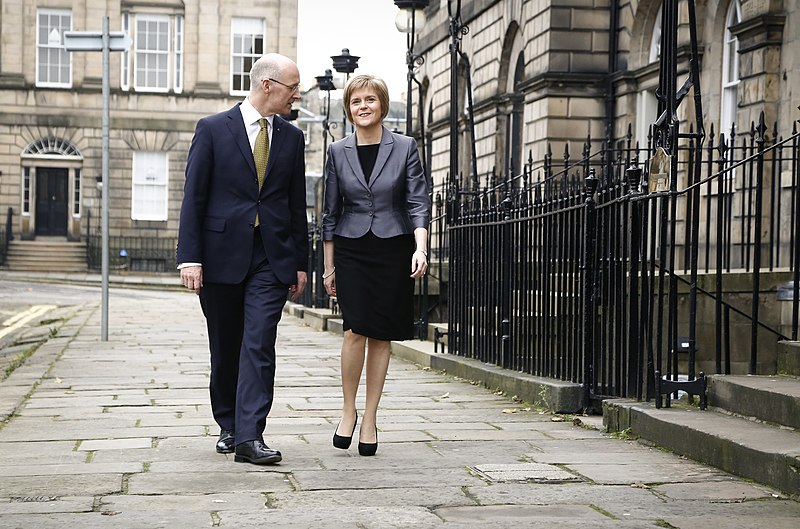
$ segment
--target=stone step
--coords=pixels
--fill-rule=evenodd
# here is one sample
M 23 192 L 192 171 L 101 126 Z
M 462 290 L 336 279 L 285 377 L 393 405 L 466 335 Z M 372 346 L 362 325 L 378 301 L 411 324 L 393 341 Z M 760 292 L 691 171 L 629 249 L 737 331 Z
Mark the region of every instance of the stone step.
M 708 405 L 736 414 L 779 425 L 800 429 L 800 379 L 792 376 L 778 375 L 768 376 L 713 375 L 708 377 Z
M 608 432 L 621 432 L 647 440 L 659 446 L 700 462 L 712 465 L 723 470 L 776 488 L 790 494 L 800 494 L 800 433 L 790 428 L 776 426 L 710 410 L 701 411 L 697 408 L 681 405 L 674 405 L 670 408 L 656 409 L 654 403 L 642 402 L 626 399 L 610 399 L 603 402 L 603 422 Z
M 777 369 L 778 373 L 800 377 L 800 342 L 794 341 L 782 341 L 778 343 Z
M 13 271 L 45 271 L 78 272 L 87 270 L 86 257 L 86 244 L 61 240 L 44 240 L 25 241 L 17 240 L 10 242 L 7 256 L 6 267 Z

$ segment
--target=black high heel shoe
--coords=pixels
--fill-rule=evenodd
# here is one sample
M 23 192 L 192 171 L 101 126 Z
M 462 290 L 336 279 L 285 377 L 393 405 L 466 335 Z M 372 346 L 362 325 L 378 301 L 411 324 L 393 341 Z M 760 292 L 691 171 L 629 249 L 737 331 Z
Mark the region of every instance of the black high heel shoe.
M 346 436 L 348 437 L 338 435 L 338 425 L 333 437 L 333 447 L 341 449 L 348 449 L 351 445 L 353 434 L 355 430 L 358 421 L 358 417 L 356 414 L 356 419 L 353 427 L 353 431 L 351 432 L 351 436 Z M 341 425 L 341 419 L 339 423 Z
M 364 443 L 359 440 L 358 447 L 358 451 L 361 456 L 374 456 L 377 450 L 378 445 L 377 438 L 378 434 L 377 427 L 375 427 L 376 441 L 375 443 Z

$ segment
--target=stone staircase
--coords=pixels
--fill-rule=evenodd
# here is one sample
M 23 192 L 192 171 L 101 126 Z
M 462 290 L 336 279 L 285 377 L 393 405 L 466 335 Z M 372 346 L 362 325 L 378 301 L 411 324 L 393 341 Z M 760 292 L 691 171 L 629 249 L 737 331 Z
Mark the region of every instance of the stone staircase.
M 82 242 L 69 242 L 60 238 L 56 240 L 40 238 L 34 241 L 14 240 L 10 242 L 5 268 L 11 271 L 34 272 L 87 272 L 86 251 L 86 244 Z
M 672 407 L 657 409 L 653 402 L 640 402 L 624 399 L 609 399 L 603 403 L 604 424 L 609 432 L 624 432 L 693 459 L 776 488 L 791 495 L 800 495 L 800 378 L 793 373 L 768 376 L 711 375 L 708 381 L 708 410 L 704 411 L 680 401 L 672 401 Z

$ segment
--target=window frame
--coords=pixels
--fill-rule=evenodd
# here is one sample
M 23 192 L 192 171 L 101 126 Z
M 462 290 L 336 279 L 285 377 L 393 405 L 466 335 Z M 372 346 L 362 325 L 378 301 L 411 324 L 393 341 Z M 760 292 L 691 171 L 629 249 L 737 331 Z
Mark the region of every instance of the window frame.
M 39 43 L 39 35 L 41 27 L 40 22 L 41 15 L 55 16 L 69 16 L 69 27 L 66 31 L 71 31 L 73 28 L 73 14 L 71 9 L 47 8 L 37 8 L 36 15 L 35 39 L 36 43 L 35 66 L 35 86 L 43 88 L 61 88 L 70 89 L 73 85 L 73 67 L 72 54 L 66 51 L 63 38 L 63 30 L 61 34 L 61 41 L 59 46 L 53 46 L 48 43 Z M 43 49 L 51 49 L 62 50 L 66 57 L 68 64 L 68 81 L 62 82 L 42 81 L 40 78 L 40 67 L 42 63 L 42 59 L 40 55 Z
M 150 93 L 169 93 L 171 86 L 171 68 L 173 60 L 173 50 L 171 44 L 172 32 L 172 18 L 170 15 L 151 13 L 138 13 L 134 15 L 133 26 L 135 28 L 133 42 L 133 62 L 132 66 L 133 78 L 133 87 L 137 92 Z M 166 78 L 164 86 L 150 86 L 141 83 L 139 77 L 139 67 L 140 55 L 155 56 L 166 56 Z M 139 22 L 155 21 L 161 23 L 166 22 L 166 27 L 167 33 L 166 38 L 167 50 L 141 50 L 138 45 L 143 42 L 144 38 L 139 34 Z M 151 72 L 145 69 L 144 72 Z M 158 75 L 158 69 L 155 74 Z
M 157 221 L 162 222 L 168 220 L 169 204 L 169 152 L 163 151 L 137 150 L 132 153 L 131 196 L 131 219 L 135 221 Z M 163 155 L 163 183 L 150 184 L 144 181 L 146 175 L 139 173 L 138 166 L 144 160 L 137 160 L 138 156 L 147 155 L 157 155 Z M 140 207 L 137 207 L 137 201 L 140 197 L 138 196 L 143 186 L 148 186 L 152 188 L 163 187 L 162 208 L 158 213 L 140 212 Z
M 253 62 L 263 55 L 266 37 L 266 22 L 264 18 L 250 17 L 232 17 L 230 27 L 230 60 L 229 83 L 229 94 L 233 96 L 246 96 L 250 90 L 249 71 L 235 72 L 235 64 L 238 57 L 243 59 L 250 58 Z M 234 52 L 237 35 L 250 35 L 252 44 L 251 53 L 247 54 L 240 52 L 238 53 Z M 256 46 L 256 39 L 260 33 L 245 33 L 244 30 L 250 25 L 254 26 L 259 23 L 261 27 L 261 53 L 252 51 Z M 236 90 L 234 87 L 234 80 L 236 76 L 241 76 L 243 83 L 247 82 L 247 89 Z M 236 28 L 237 22 L 243 29 L 237 33 Z
M 731 0 L 730 4 L 726 13 L 723 40 L 723 49 L 720 102 L 720 133 L 728 134 L 736 119 L 736 110 L 738 106 L 738 86 L 741 81 L 739 73 L 739 39 L 729 29 L 741 21 L 741 5 L 739 0 Z M 731 70 L 733 70 L 733 76 L 731 76 Z

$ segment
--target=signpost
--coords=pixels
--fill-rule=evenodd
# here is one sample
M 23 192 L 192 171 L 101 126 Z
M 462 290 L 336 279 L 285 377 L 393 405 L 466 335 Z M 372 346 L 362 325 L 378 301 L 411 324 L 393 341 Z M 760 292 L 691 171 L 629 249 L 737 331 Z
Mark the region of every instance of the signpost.
M 83 32 L 69 31 L 64 33 L 64 41 L 65 49 L 70 52 L 83 51 L 102 51 L 102 57 L 102 202 L 101 206 L 102 256 L 102 299 L 101 322 L 101 341 L 108 341 L 109 239 L 109 100 L 110 91 L 109 82 L 109 67 L 110 51 L 127 51 L 132 41 L 127 34 L 120 32 L 109 33 L 109 17 L 104 15 L 102 32 Z

